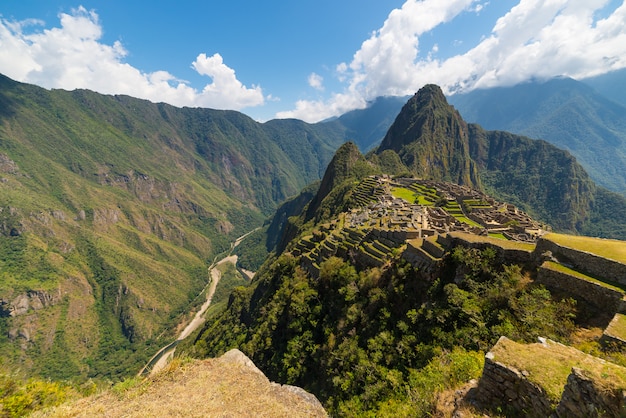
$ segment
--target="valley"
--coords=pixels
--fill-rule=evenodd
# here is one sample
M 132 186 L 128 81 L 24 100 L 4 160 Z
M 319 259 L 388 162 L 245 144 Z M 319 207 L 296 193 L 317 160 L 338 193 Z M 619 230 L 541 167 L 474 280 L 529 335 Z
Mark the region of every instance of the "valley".
M 206 295 L 206 300 L 195 313 L 192 320 L 188 323 L 180 333 L 175 341 L 161 348 L 138 373 L 139 377 L 145 374 L 153 375 L 164 369 L 174 356 L 176 349 L 176 345 L 194 332 L 202 325 L 205 320 L 204 315 L 211 304 L 217 287 L 219 284 L 222 274 L 220 270 L 220 266 L 227 263 L 233 265 L 236 269 L 238 256 L 231 253 L 246 237 L 257 230 L 258 228 L 238 237 L 231 245 L 230 250 L 226 256 L 218 260 L 215 260 L 208 269 L 209 281 L 201 293 Z M 253 278 L 254 273 L 246 270 L 241 272 L 250 280 Z

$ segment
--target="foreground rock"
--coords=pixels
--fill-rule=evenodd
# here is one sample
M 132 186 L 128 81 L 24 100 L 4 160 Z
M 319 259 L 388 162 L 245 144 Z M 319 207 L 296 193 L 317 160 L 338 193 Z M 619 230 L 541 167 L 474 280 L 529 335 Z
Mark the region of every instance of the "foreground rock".
M 120 417 L 151 417 L 174 416 L 197 417 L 218 416 L 243 417 L 327 417 L 326 412 L 315 396 L 299 388 L 273 383 L 239 350 L 231 350 L 220 358 L 195 361 L 170 368 L 125 390 L 112 390 L 57 407 L 36 415 L 51 417 L 91 417 L 95 416 Z

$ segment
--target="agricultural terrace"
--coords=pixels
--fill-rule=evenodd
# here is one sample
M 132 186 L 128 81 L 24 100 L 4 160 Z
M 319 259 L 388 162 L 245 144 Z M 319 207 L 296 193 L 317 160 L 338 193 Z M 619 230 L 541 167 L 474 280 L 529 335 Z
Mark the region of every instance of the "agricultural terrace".
M 562 246 L 594 254 L 601 257 L 624 263 L 626 263 L 626 244 L 622 241 L 608 239 L 569 235 L 553 233 L 549 233 L 544 236 L 544 238 Z

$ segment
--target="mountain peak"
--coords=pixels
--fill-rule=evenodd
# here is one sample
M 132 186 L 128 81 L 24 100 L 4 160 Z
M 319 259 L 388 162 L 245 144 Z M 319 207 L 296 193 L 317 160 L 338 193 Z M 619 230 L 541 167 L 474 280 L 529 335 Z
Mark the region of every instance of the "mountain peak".
M 337 150 L 327 168 L 323 177 L 318 191 L 315 197 L 310 204 L 307 214 L 307 218 L 310 218 L 317 210 L 323 199 L 335 188 L 349 178 L 356 177 L 360 177 L 365 173 L 369 173 L 370 165 L 353 142 L 346 142 Z
M 420 89 L 404 106 L 387 133 L 378 150 L 379 154 L 388 149 L 397 152 L 406 166 L 418 177 L 455 182 L 455 183 L 480 187 L 477 174 L 469 155 L 468 130 L 467 124 L 460 115 L 447 101 L 440 87 L 433 84 L 428 84 Z

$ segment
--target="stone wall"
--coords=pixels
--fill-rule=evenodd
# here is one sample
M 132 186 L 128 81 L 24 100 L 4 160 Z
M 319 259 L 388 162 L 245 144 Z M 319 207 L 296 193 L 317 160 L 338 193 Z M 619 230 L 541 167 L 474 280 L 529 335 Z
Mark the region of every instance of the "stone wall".
M 558 417 L 569 418 L 579 418 L 600 416 L 617 417 L 622 417 L 626 416 L 626 395 L 623 390 L 610 389 L 599 387 L 597 383 L 591 378 L 587 376 L 583 370 L 574 367 L 571 374 L 568 377 L 561 400 L 556 409 L 556 413 Z
M 424 239 L 422 245 L 423 249 L 436 258 L 441 258 L 445 255 L 446 251 L 444 248 L 429 239 Z
M 528 380 L 521 371 L 493 360 L 491 353 L 486 353 L 483 374 L 478 385 L 476 396 L 480 404 L 505 411 L 524 411 L 524 416 L 539 417 L 548 417 L 554 409 L 546 393 L 542 388 Z
M 505 248 L 496 244 L 486 240 L 484 241 L 477 242 L 464 239 L 462 234 L 449 234 L 452 239 L 452 246 L 459 245 L 469 248 L 475 248 L 481 250 L 488 248 L 495 249 L 497 260 L 506 264 L 526 264 L 533 261 L 533 252 L 528 250 L 519 249 Z
M 595 417 L 604 416 L 611 417 L 626 416 L 626 369 L 567 346 L 539 337 L 539 343 L 526 345 L 514 342 L 503 336 L 485 357 L 485 363 L 482 376 L 475 392 L 470 400 L 480 407 L 502 411 L 508 416 L 553 417 Z M 545 376 L 543 370 L 554 362 L 560 362 L 563 368 Z M 557 387 L 564 388 L 550 397 L 540 382 L 550 387 L 553 392 Z M 515 360 L 515 352 L 523 356 L 521 361 Z M 516 365 L 505 364 L 503 358 Z M 528 367 L 528 371 L 516 367 Z
M 625 307 L 623 298 L 624 294 L 620 291 L 603 286 L 599 283 L 592 282 L 549 268 L 549 262 L 545 262 L 538 268 L 537 281 L 549 287 L 559 289 L 573 295 L 577 298 L 581 298 L 594 305 L 607 311 L 616 312 L 622 311 Z
M 576 269 L 607 280 L 613 281 L 622 285 L 626 285 L 626 265 L 617 261 L 604 258 L 591 253 L 565 247 L 541 237 L 537 242 L 536 254 L 542 254 L 548 251 L 562 263 L 571 265 Z

